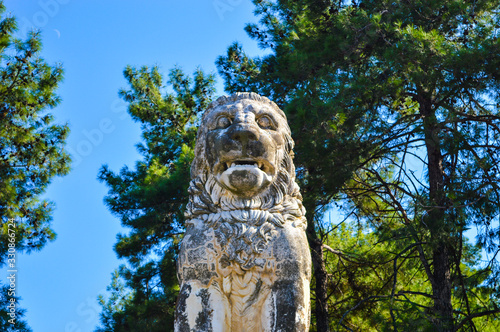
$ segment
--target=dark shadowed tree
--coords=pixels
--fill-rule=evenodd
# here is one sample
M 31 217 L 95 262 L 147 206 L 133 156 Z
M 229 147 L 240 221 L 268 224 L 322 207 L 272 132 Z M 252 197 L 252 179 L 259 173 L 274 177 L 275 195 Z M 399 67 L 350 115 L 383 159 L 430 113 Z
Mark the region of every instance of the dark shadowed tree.
M 498 326 L 498 303 L 499 197 L 500 119 L 499 115 L 500 45 L 500 3 L 491 0 L 345 1 L 312 0 L 304 1 L 254 1 L 260 24 L 249 24 L 245 30 L 270 54 L 259 58 L 250 58 L 237 43 L 229 48 L 227 54 L 217 61 L 228 91 L 255 91 L 267 96 L 279 103 L 288 115 L 296 143 L 296 161 L 309 219 L 308 233 L 313 256 L 316 300 L 314 315 L 318 331 L 327 331 L 331 328 L 359 329 L 355 312 L 368 302 L 377 301 L 383 304 L 389 314 L 387 329 L 434 331 L 478 331 L 495 330 Z M 333 281 L 324 262 L 328 230 L 319 213 L 336 197 L 345 198 L 357 219 L 385 245 L 384 255 L 393 265 L 393 272 L 386 275 L 390 286 L 369 295 L 371 288 L 359 302 L 345 313 L 329 309 L 336 302 L 328 291 Z M 419 272 L 421 282 L 409 282 L 400 276 L 404 266 Z M 471 227 L 478 233 L 474 246 L 466 238 Z M 374 269 L 385 264 L 375 261 Z
M 48 111 L 60 102 L 55 91 L 62 79 L 63 72 L 60 65 L 50 66 L 40 56 L 41 46 L 40 33 L 31 31 L 26 40 L 15 39 L 13 35 L 17 29 L 14 17 L 4 15 L 5 7 L 0 0 L 0 267 L 14 259 L 13 248 L 17 252 L 29 252 L 40 249 L 49 241 L 54 240 L 55 234 L 50 227 L 54 203 L 41 198 L 47 187 L 55 176 L 68 174 L 70 161 L 69 155 L 64 151 L 65 141 L 69 131 L 66 125 L 54 124 L 54 116 Z M 30 331 L 26 324 L 21 319 L 24 313 L 23 309 L 17 309 L 17 325 L 13 326 L 6 320 L 8 312 L 6 306 L 13 294 L 9 294 L 9 287 L 2 287 L 0 297 L 0 324 L 2 331 Z M 16 226 L 9 229 L 9 220 L 13 221 Z
M 21 308 L 17 305 L 19 302 L 20 298 L 16 296 L 12 296 L 12 292 L 9 285 L 4 285 L 0 290 L 0 330 L 7 332 L 30 332 L 32 331 L 25 320 L 23 319 L 27 310 Z M 14 298 L 16 302 L 15 317 L 11 315 L 10 308 L 12 301 L 10 300 Z
M 100 170 L 99 179 L 108 185 L 110 191 L 104 200 L 112 212 L 120 218 L 123 226 L 130 229 L 130 234 L 120 234 L 114 249 L 119 257 L 127 260 L 127 264 L 122 266 L 114 276 L 109 299 L 100 298 L 103 309 L 99 331 L 165 331 L 173 328 L 173 316 L 178 290 L 176 264 L 178 245 L 184 230 L 184 210 L 188 200 L 187 190 L 190 179 L 190 168 L 194 153 L 194 144 L 200 116 L 212 100 L 214 92 L 214 77 L 198 70 L 191 79 L 179 69 L 171 70 L 166 83 L 156 67 L 138 69 L 127 67 L 124 73 L 131 89 L 120 91 L 120 96 L 129 104 L 128 111 L 134 120 L 141 124 L 143 142 L 137 146 L 143 157 L 132 170 L 126 166 L 117 175 L 106 166 Z

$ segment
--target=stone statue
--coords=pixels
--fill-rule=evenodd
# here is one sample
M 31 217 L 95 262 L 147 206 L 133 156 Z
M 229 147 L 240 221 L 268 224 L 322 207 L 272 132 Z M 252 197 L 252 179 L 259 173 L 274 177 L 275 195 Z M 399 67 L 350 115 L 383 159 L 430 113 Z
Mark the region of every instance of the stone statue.
M 305 234 L 306 223 L 305 212 L 298 186 L 295 181 L 295 168 L 293 162 L 293 143 L 285 115 L 273 102 L 254 93 L 237 93 L 229 97 L 221 97 L 211 104 L 204 115 L 198 133 L 193 164 L 191 170 L 190 197 L 186 213 L 186 232 L 181 244 L 178 263 L 178 276 L 181 286 L 176 310 L 175 331 L 181 332 L 196 331 L 232 332 L 283 331 L 308 331 L 310 316 L 310 296 L 311 258 Z

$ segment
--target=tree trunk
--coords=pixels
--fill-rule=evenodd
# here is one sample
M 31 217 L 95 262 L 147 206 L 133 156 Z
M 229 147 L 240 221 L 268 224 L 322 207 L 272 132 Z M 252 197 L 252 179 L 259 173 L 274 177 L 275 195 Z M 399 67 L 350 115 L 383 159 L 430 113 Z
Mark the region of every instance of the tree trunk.
M 329 325 L 327 295 L 327 274 L 323 257 L 322 243 L 314 229 L 314 221 L 309 221 L 307 230 L 309 243 L 311 250 L 314 278 L 315 276 L 315 293 L 316 297 L 315 308 L 316 324 L 318 332 L 329 332 Z
M 429 195 L 430 202 L 427 214 L 426 222 L 430 230 L 432 248 L 433 266 L 433 275 L 429 276 L 431 280 L 434 302 L 435 323 L 438 331 L 443 332 L 453 331 L 453 310 L 451 300 L 451 286 L 450 259 L 450 233 L 446 224 L 445 215 L 445 205 L 446 199 L 444 189 L 443 157 L 441 151 L 438 122 L 434 112 L 431 100 L 427 95 L 419 99 L 420 107 L 420 111 L 423 118 L 423 125 L 428 163 Z
M 437 316 L 436 319 L 436 324 L 439 331 L 444 332 L 453 331 L 453 310 L 451 302 L 451 289 L 450 266 L 448 246 L 443 240 L 437 246 L 433 252 L 434 274 L 433 297 L 434 295 L 434 309 Z

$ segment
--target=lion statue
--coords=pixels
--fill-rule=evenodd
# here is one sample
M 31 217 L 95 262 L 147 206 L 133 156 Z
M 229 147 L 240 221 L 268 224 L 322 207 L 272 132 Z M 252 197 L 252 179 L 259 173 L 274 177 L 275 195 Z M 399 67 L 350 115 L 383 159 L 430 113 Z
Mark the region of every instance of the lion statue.
M 211 104 L 203 115 L 197 137 L 194 160 L 191 169 L 190 197 L 186 212 L 186 232 L 181 244 L 178 262 L 178 276 L 180 283 L 180 291 L 176 309 L 175 332 L 199 331 L 230 332 L 265 331 L 308 331 L 310 315 L 310 296 L 311 258 L 305 234 L 306 223 L 305 212 L 298 186 L 295 181 L 295 168 L 293 162 L 293 143 L 285 115 L 274 102 L 255 93 L 237 93 L 229 97 L 221 97 Z

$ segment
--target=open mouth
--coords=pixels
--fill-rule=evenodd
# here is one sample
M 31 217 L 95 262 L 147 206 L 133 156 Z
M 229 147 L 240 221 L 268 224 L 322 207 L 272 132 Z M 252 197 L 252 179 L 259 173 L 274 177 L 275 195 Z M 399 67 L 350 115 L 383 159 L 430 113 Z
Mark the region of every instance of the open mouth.
M 261 158 L 257 159 L 241 159 L 223 160 L 215 167 L 218 171 L 216 177 L 218 182 L 227 189 L 241 196 L 249 196 L 253 195 L 267 187 L 272 181 L 274 168 L 265 158 Z
M 236 161 L 232 161 L 223 163 L 224 170 L 222 171 L 225 171 L 231 168 L 237 167 L 244 168 L 251 166 L 249 167 L 254 167 L 258 168 L 262 171 L 266 172 L 265 166 L 262 162 L 253 160 L 234 160 Z

